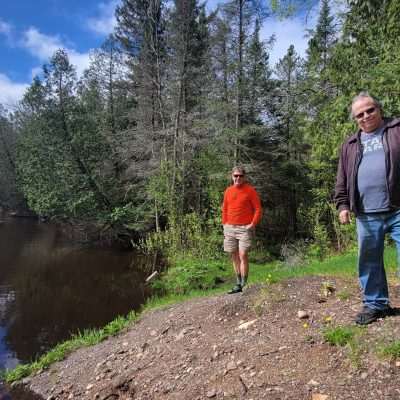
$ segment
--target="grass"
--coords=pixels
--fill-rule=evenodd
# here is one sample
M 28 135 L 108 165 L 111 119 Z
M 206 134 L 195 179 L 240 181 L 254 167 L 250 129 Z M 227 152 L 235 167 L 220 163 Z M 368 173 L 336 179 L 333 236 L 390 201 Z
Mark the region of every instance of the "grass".
M 326 342 L 327 342 L 334 346 L 340 346 L 342 347 L 352 342 L 356 336 L 358 328 L 350 326 L 338 326 L 336 327 L 328 327 L 323 330 L 323 336 Z
M 340 300 L 345 301 L 351 298 L 351 294 L 348 290 L 344 289 L 336 293 L 336 295 Z
M 125 317 L 119 316 L 102 328 L 96 329 L 85 330 L 74 335 L 68 340 L 58 345 L 35 361 L 29 364 L 18 365 L 15 369 L 6 371 L 4 375 L 6 382 L 11 383 L 19 380 L 30 375 L 34 372 L 48 368 L 52 363 L 63 360 L 67 355 L 78 348 L 91 346 L 99 343 L 109 337 L 115 335 L 138 318 L 136 312 L 132 312 Z
M 231 286 L 235 279 L 229 260 L 225 258 L 218 260 L 197 260 L 183 259 L 178 261 L 175 267 L 171 267 L 163 281 L 157 283 L 164 295 L 151 297 L 142 308 L 141 313 L 198 297 L 202 297 L 226 292 Z M 357 255 L 355 249 L 345 254 L 332 256 L 322 261 L 314 260 L 302 265 L 288 267 L 278 261 L 264 263 L 262 258 L 258 252 L 255 259 L 251 259 L 250 276 L 249 283 L 272 284 L 288 278 L 293 278 L 314 275 L 352 277 L 356 278 L 356 263 Z M 132 312 L 127 316 L 117 318 L 101 329 L 86 330 L 73 336 L 68 340 L 58 345 L 35 361 L 29 364 L 19 365 L 14 369 L 5 372 L 5 380 L 9 383 L 16 381 L 28 376 L 37 371 L 48 368 L 52 363 L 62 360 L 71 352 L 81 347 L 92 346 L 119 332 L 138 318 L 139 314 Z M 352 333 L 343 328 L 343 330 L 327 334 L 336 345 L 340 345 L 343 341 L 354 344 Z M 396 270 L 396 254 L 394 248 L 388 247 L 385 253 L 385 263 L 390 274 Z M 393 355 L 400 351 L 400 344 L 396 344 L 385 351 Z M 261 312 L 259 304 L 255 304 L 255 313 Z
M 399 359 L 400 357 L 400 341 L 396 340 L 392 342 L 379 348 L 378 353 L 386 357 L 388 357 L 392 359 Z
M 327 342 L 334 346 L 346 347 L 348 351 L 348 356 L 353 366 L 358 369 L 362 366 L 362 354 L 364 350 L 365 346 L 362 337 L 365 331 L 362 327 L 352 326 L 337 326 L 335 327 L 327 327 L 323 329 L 322 334 L 326 342 Z

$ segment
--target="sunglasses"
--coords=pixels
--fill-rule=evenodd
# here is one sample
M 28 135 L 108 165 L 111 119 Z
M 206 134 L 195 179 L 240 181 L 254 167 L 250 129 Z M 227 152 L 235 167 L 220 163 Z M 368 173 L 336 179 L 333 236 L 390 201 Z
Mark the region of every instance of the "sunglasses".
M 359 113 L 360 114 L 355 115 L 355 118 L 358 120 L 362 119 L 365 115 L 366 114 L 367 116 L 370 115 L 375 112 L 376 108 L 377 107 L 373 107 L 369 108 L 363 112 Z
M 245 175 L 241 174 L 233 174 L 233 177 L 236 178 L 242 177 Z

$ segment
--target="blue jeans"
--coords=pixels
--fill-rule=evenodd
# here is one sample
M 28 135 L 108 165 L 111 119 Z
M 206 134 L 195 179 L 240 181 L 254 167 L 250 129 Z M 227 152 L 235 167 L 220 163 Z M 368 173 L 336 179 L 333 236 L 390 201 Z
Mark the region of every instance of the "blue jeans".
M 388 287 L 383 258 L 385 233 L 389 233 L 396 244 L 398 259 L 400 252 L 400 209 L 393 212 L 363 214 L 356 217 L 359 250 L 358 257 L 359 280 L 363 291 L 363 301 L 364 305 L 372 309 L 382 310 L 389 306 L 389 300 Z

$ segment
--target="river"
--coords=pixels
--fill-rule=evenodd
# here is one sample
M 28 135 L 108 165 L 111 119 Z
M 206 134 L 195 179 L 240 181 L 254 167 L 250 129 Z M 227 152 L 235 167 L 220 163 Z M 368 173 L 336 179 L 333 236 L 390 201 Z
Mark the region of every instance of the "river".
M 87 328 L 102 327 L 118 315 L 125 315 L 131 310 L 140 308 L 151 290 L 144 284 L 146 276 L 150 275 L 154 266 L 152 261 L 132 251 L 124 251 L 113 249 L 94 248 L 72 244 L 64 238 L 54 225 L 41 223 L 32 218 L 8 218 L 0 221 L 0 370 L 14 367 L 19 364 L 31 361 L 71 335 Z M 33 398 L 26 395 L 6 393 L 6 389 L 0 384 L 0 399 L 11 399 L 16 400 Z

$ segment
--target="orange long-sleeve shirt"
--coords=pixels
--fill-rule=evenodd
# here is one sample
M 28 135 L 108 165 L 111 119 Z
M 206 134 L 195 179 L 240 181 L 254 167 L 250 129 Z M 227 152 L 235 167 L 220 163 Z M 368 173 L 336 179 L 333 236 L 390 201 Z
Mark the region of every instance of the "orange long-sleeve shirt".
M 250 184 L 244 183 L 243 185 L 237 186 L 232 185 L 225 190 L 222 211 L 222 224 L 245 225 L 252 223 L 255 225 L 260 221 L 262 214 L 262 209 L 260 199 L 255 189 Z

